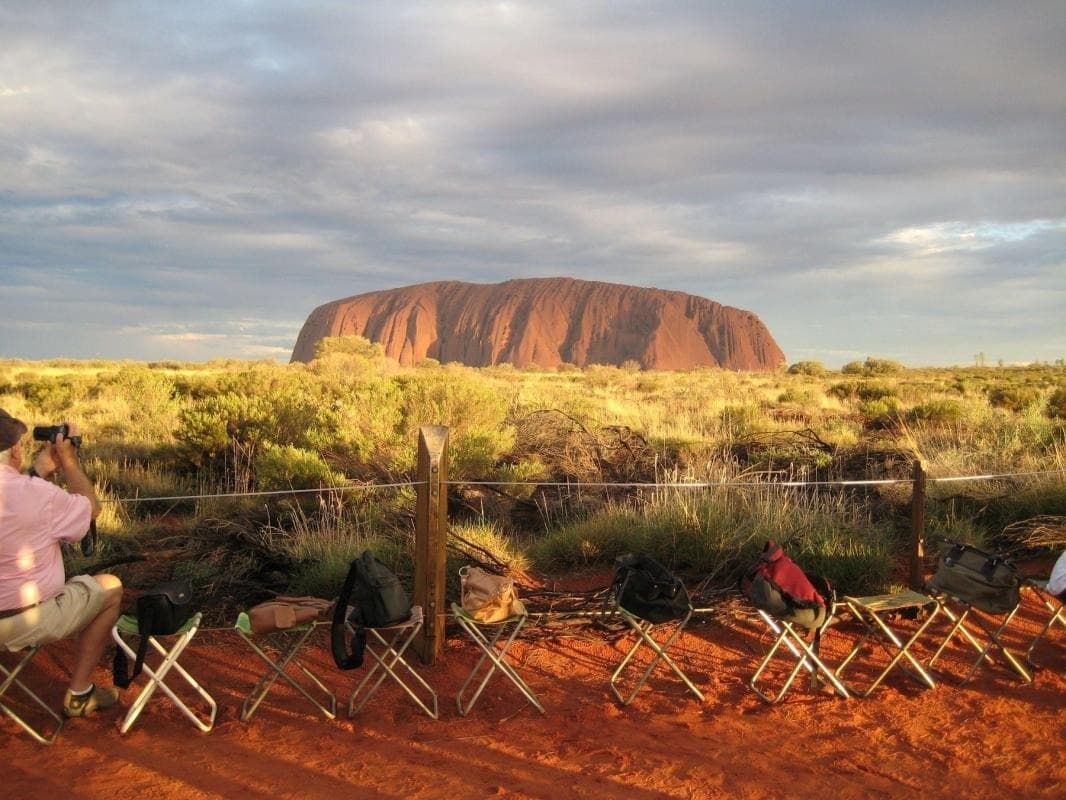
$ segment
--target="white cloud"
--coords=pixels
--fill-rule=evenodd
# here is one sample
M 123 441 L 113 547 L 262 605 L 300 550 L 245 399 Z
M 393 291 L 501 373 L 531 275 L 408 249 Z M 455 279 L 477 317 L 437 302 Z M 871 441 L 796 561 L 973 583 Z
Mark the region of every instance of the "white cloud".
M 915 256 L 924 256 L 950 252 L 983 250 L 1003 243 L 1022 242 L 1036 234 L 1047 231 L 1066 230 L 1066 219 L 1054 220 L 1038 219 L 1018 222 L 942 222 L 919 226 L 911 226 L 893 231 L 877 241 L 890 244 L 901 245 Z

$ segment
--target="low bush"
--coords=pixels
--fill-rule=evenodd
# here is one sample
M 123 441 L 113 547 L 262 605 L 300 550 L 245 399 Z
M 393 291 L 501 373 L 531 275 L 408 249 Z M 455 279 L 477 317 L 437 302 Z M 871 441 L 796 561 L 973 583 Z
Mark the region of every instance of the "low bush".
M 855 361 L 849 362 L 841 368 L 842 374 L 869 376 L 895 375 L 904 371 L 903 365 L 898 362 L 887 359 L 869 357 L 863 362 Z
M 333 472 L 318 453 L 289 445 L 272 445 L 268 444 L 255 455 L 253 464 L 256 486 L 260 491 L 271 491 L 287 489 L 309 489 L 340 486 L 345 483 L 344 477 Z
M 1046 412 L 1047 416 L 1053 419 L 1066 420 L 1066 386 L 1060 386 L 1052 392 L 1048 399 L 1046 407 Z
M 867 401 L 898 397 L 898 391 L 897 387 L 887 384 L 878 382 L 868 382 L 857 387 L 857 395 L 860 400 Z
M 867 420 L 871 427 L 878 428 L 886 428 L 895 422 L 899 416 L 900 402 L 895 398 L 890 396 L 861 402 L 858 410 Z
M 906 416 L 907 421 L 924 422 L 936 425 L 946 425 L 955 424 L 964 420 L 966 416 L 966 410 L 959 401 L 951 399 L 935 399 L 922 404 L 911 409 Z
M 819 361 L 799 361 L 789 366 L 787 370 L 787 374 L 794 375 L 805 375 L 815 377 L 821 377 L 827 374 L 827 370 L 823 363 Z
M 1039 399 L 1040 391 L 1034 387 L 1022 386 L 998 386 L 989 390 L 988 395 L 989 402 L 993 407 L 1000 408 L 1019 413 Z
M 827 396 L 833 397 L 839 400 L 844 401 L 852 400 L 858 397 L 861 384 L 855 381 L 850 381 L 832 384 L 826 391 Z

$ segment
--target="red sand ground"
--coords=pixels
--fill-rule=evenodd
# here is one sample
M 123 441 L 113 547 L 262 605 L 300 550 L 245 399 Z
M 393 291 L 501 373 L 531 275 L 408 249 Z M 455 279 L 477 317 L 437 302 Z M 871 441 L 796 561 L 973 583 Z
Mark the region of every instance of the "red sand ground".
M 452 631 L 441 660 L 422 671 L 441 696 L 441 720 L 427 719 L 390 681 L 356 719 L 325 720 L 288 687 L 276 686 L 250 724 L 238 721 L 239 702 L 260 672 L 260 662 L 231 632 L 202 633 L 181 660 L 214 695 L 221 709 L 213 732 L 200 735 L 159 692 L 127 735 L 118 734 L 119 712 L 69 721 L 54 747 L 40 747 L 5 718 L 0 723 L 7 796 L 35 798 L 417 798 L 656 798 L 787 797 L 1060 798 L 1066 796 L 1063 711 L 1066 706 L 1066 629 L 1058 627 L 1038 653 L 1045 666 L 1027 686 L 1000 664 L 983 670 L 964 688 L 945 680 L 930 691 L 896 671 L 870 699 L 845 701 L 796 686 L 777 707 L 764 704 L 745 685 L 768 638 L 749 617 L 720 622 L 707 619 L 693 622 L 671 651 L 707 697 L 701 704 L 663 667 L 628 708 L 618 707 L 606 682 L 629 642 L 590 628 L 551 639 L 534 636 L 516 646 L 516 661 L 548 711 L 542 718 L 502 676 L 495 677 L 471 716 L 459 718 L 453 698 L 477 652 Z M 72 653 L 68 642 L 41 651 L 30 682 L 58 707 Z M 343 673 L 334 669 L 323 640 L 308 651 L 307 663 L 324 675 L 344 705 L 363 669 Z M 857 630 L 846 620 L 826 634 L 823 651 L 830 664 L 841 659 Z M 1012 641 L 1024 650 L 1038 626 L 1039 608 L 1030 595 Z M 965 652 L 954 644 L 938 668 L 958 674 Z M 947 629 L 938 620 L 921 654 Z M 876 651 L 862 658 L 871 666 L 885 655 Z M 123 704 L 131 703 L 139 684 L 124 693 Z

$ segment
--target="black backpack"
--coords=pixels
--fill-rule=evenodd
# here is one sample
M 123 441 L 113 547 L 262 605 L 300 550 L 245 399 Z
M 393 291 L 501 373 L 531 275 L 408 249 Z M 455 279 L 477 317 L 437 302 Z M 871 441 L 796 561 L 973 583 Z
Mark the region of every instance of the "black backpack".
M 128 661 L 125 651 L 120 647 L 116 648 L 112 668 L 114 685 L 126 689 L 142 671 L 150 635 L 171 635 L 180 630 L 193 614 L 192 591 L 190 584 L 185 581 L 173 581 L 155 587 L 141 595 L 136 602 L 136 613 L 139 639 L 135 662 L 132 674 L 128 674 Z
M 365 550 L 359 558 L 352 561 L 335 607 L 331 628 L 331 649 L 337 667 L 346 671 L 361 666 L 366 642 L 366 628 L 384 627 L 406 621 L 411 615 L 411 605 L 400 581 L 386 566 L 376 559 L 370 550 Z M 347 619 L 356 630 L 349 649 L 346 644 L 345 618 L 350 603 L 356 604 Z
M 683 618 L 692 609 L 685 585 L 665 567 L 646 554 L 627 554 L 617 558 L 615 564 L 615 575 L 608 597 L 613 596 L 617 605 L 637 617 L 652 623 L 659 623 Z

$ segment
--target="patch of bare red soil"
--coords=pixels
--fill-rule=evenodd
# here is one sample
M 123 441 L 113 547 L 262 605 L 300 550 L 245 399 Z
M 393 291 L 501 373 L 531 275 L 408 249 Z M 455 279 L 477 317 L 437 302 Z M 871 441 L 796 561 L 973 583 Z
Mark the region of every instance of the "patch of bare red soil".
M 515 661 L 548 710 L 540 716 L 503 677 L 496 675 L 471 715 L 459 717 L 453 699 L 478 652 L 453 631 L 439 661 L 421 670 L 440 695 L 441 719 L 428 719 L 389 681 L 356 719 L 326 720 L 287 686 L 277 685 L 249 724 L 238 720 L 240 702 L 261 671 L 261 662 L 231 631 L 203 631 L 181 660 L 219 702 L 218 722 L 210 734 L 199 734 L 165 697 L 157 693 L 128 735 L 119 734 L 120 710 L 68 722 L 55 746 L 42 748 L 4 717 L 0 730 L 5 762 L 5 795 L 32 798 L 417 798 L 657 798 L 869 797 L 981 798 L 1066 796 L 1063 713 L 1066 703 L 1066 630 L 1058 627 L 1036 653 L 1044 666 L 1027 686 L 1000 663 L 982 668 L 971 683 L 957 687 L 945 673 L 960 674 L 972 655 L 968 646 L 952 645 L 938 666 L 939 686 L 925 690 L 898 670 L 867 700 L 844 700 L 814 692 L 801 680 L 778 706 L 765 705 L 745 685 L 769 639 L 752 618 L 736 617 L 723 624 L 706 618 L 693 622 L 671 651 L 707 698 L 701 703 L 665 668 L 659 668 L 629 707 L 619 707 L 608 689 L 608 677 L 631 642 L 592 627 L 546 639 L 535 630 L 514 648 Z M 42 650 L 28 681 L 58 708 L 72 653 L 68 642 Z M 335 670 L 324 637 L 307 652 L 307 664 L 326 677 L 346 712 L 348 694 L 365 672 Z M 1047 615 L 1030 596 L 1007 643 L 1023 652 Z M 846 620 L 826 633 L 823 652 L 830 664 L 843 658 L 858 631 Z M 849 677 L 862 683 L 888 655 L 877 650 L 863 654 Z M 938 618 L 918 654 L 925 659 L 946 629 Z M 122 696 L 128 706 L 139 685 Z M 102 666 L 97 679 L 109 680 Z

